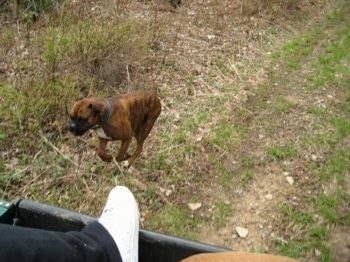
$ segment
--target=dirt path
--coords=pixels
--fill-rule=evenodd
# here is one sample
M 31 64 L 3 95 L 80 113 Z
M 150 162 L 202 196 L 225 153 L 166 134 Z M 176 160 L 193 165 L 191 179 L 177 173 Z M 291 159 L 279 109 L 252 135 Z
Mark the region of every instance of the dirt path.
M 271 72 L 268 79 L 260 84 L 262 90 L 256 92 L 245 105 L 250 114 L 245 123 L 249 130 L 245 140 L 237 151 L 234 159 L 238 173 L 253 168 L 252 175 L 248 186 L 235 191 L 232 202 L 235 206 L 233 214 L 226 225 L 218 231 L 213 227 L 202 229 L 201 236 L 205 242 L 226 246 L 236 250 L 264 252 L 274 252 L 276 242 L 285 243 L 291 240 L 296 240 L 303 237 L 307 229 L 288 220 L 281 212 L 283 205 L 291 206 L 302 212 L 308 210 L 308 203 L 311 198 L 321 193 L 332 194 L 337 187 L 336 181 L 321 182 L 317 181 L 315 166 L 320 166 L 326 163 L 329 146 L 319 148 L 315 145 L 306 145 L 304 140 L 308 137 L 314 137 L 317 132 L 326 132 L 327 126 L 324 131 L 316 129 L 315 125 L 323 125 L 321 118 L 329 116 L 315 115 L 311 109 L 318 109 L 334 111 L 338 104 L 344 103 L 344 95 L 348 91 L 340 90 L 335 86 L 311 89 L 307 80 L 315 69 L 312 64 L 317 56 L 322 54 L 325 41 L 336 41 L 336 32 L 345 26 L 341 23 L 336 26 L 330 27 L 325 23 L 320 29 L 325 34 L 314 42 L 314 50 L 297 70 L 291 70 L 286 66 L 287 60 L 274 61 L 270 65 Z M 349 229 L 335 226 L 331 231 L 331 238 L 329 244 L 334 255 L 334 261 L 349 261 L 350 251 Z M 321 252 L 316 247 L 306 255 L 305 261 L 318 261 Z M 240 238 L 235 230 L 237 226 L 245 228 L 250 232 L 246 238 Z M 275 152 L 268 152 L 272 148 L 288 148 L 290 145 L 291 151 Z M 349 8 L 344 8 L 343 13 L 344 17 L 348 17 Z M 241 177 L 231 182 L 239 184 Z M 347 182 L 350 177 L 347 172 Z

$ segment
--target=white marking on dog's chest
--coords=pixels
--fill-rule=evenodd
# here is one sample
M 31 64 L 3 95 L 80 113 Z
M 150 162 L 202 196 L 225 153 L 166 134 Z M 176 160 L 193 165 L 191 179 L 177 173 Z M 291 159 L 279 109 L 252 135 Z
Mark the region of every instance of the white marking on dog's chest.
M 104 130 L 100 127 L 95 130 L 95 131 L 98 137 L 105 139 L 112 140 L 112 138 L 107 136 L 104 131 Z

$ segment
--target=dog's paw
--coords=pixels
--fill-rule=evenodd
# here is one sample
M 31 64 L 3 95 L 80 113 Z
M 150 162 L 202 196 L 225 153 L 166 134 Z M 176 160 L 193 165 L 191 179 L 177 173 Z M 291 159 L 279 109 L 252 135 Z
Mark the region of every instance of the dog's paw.
M 121 167 L 125 168 L 129 168 L 130 166 L 129 161 L 127 160 L 121 162 Z
M 109 155 L 102 155 L 104 156 L 100 156 L 101 160 L 108 163 L 112 161 L 113 157 Z

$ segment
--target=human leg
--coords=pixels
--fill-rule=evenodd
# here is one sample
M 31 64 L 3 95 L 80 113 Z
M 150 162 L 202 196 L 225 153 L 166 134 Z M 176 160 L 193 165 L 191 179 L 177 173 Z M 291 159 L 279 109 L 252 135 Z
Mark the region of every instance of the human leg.
M 62 261 L 90 262 L 99 261 L 103 262 L 112 261 L 117 261 L 119 255 L 120 262 L 121 261 L 118 249 L 110 235 L 102 225 L 97 222 L 94 222 L 84 228 L 82 232 L 77 232 L 73 231 L 64 233 L 45 230 L 0 224 L 0 251 L 1 261 L 5 261 L 9 262 L 16 261 Z

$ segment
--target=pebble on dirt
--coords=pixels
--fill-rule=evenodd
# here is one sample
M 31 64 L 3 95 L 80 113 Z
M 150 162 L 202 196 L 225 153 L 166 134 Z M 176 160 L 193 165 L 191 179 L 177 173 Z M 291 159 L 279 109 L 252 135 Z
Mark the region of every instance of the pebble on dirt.
M 241 227 L 235 227 L 235 230 L 239 237 L 241 238 L 245 238 L 247 237 L 249 233 L 248 229 Z

